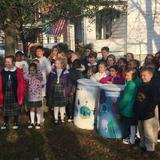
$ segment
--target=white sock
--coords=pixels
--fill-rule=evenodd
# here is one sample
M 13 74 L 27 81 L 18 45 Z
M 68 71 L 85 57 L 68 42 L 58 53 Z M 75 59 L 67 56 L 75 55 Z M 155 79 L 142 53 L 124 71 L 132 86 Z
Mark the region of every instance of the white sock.
M 34 111 L 30 111 L 30 113 L 31 123 L 34 124 L 35 116 L 35 112 Z
M 64 120 L 65 114 L 65 107 L 60 107 L 60 110 L 61 120 Z
M 43 124 L 44 120 L 44 113 L 41 109 L 40 113 L 41 117 L 41 121 Z
M 40 124 L 41 120 L 41 112 L 39 111 L 38 110 L 36 114 L 37 118 L 37 123 Z
M 58 120 L 59 107 L 54 107 L 54 119 L 57 120 Z
M 135 140 L 136 132 L 136 127 L 134 126 L 130 126 L 130 142 L 131 144 L 135 144 Z

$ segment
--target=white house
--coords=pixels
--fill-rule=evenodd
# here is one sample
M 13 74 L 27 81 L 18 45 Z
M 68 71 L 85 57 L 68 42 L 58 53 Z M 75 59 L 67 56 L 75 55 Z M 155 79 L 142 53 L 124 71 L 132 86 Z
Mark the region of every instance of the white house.
M 102 14 L 96 15 L 95 19 L 84 18 L 78 21 L 75 25 L 75 40 L 85 43 L 83 44 L 93 43 L 95 50 L 100 51 L 101 47 L 105 46 L 109 46 L 111 53 L 117 54 L 119 55 L 124 54 L 128 52 L 133 52 L 141 61 L 144 57 L 144 55 L 157 52 L 160 48 L 160 0 L 129 0 L 124 3 L 127 7 L 126 11 L 121 13 L 119 17 L 115 17 L 111 19 L 111 17 L 102 13 Z

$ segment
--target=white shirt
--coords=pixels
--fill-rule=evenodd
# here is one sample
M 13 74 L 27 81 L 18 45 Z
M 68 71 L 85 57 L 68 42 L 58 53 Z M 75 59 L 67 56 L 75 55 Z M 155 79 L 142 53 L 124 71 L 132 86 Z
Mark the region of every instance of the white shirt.
M 40 69 L 42 73 L 43 77 L 43 83 L 42 81 L 43 85 L 42 92 L 42 96 L 45 96 L 46 94 L 46 82 L 47 82 L 46 78 L 49 73 L 50 73 L 52 68 L 51 69 L 51 64 L 49 60 L 49 59 L 44 56 L 39 58 L 38 59 L 40 63 L 39 62 Z
M 23 74 L 28 74 L 28 67 L 29 69 L 28 64 L 26 61 L 22 60 L 23 61 L 16 61 L 15 66 L 23 70 Z
M 107 76 L 108 74 L 107 70 L 106 72 L 105 72 L 102 73 L 98 72 L 89 78 L 92 80 L 98 82 L 103 78 Z

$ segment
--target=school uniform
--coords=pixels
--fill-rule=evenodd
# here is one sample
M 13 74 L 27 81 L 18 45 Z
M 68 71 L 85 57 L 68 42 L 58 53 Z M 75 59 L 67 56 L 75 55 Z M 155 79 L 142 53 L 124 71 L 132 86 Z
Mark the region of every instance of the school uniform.
M 8 117 L 12 116 L 14 117 L 16 116 L 16 122 L 18 118 L 17 117 L 19 115 L 25 94 L 26 90 L 26 83 L 24 79 L 22 71 L 18 68 L 14 67 L 13 68 L 9 70 L 10 69 L 4 68 L 0 73 L 0 105 L 2 108 L 4 118 L 5 117 L 7 117 L 7 121 L 8 121 Z
M 158 103 L 156 90 L 151 80 L 150 82 L 146 83 L 144 83 L 139 87 L 136 98 L 134 110 L 135 110 L 135 114 L 138 121 L 138 127 L 140 134 L 140 146 L 142 147 L 146 147 L 147 151 L 154 151 L 155 149 L 155 144 L 157 140 L 158 130 L 158 124 L 157 111 L 158 113 L 157 107 L 156 107 Z
M 60 111 L 62 120 L 63 118 L 64 120 L 65 109 L 67 102 L 67 101 L 71 94 L 72 85 L 71 82 L 69 75 L 69 71 L 65 69 L 61 70 L 63 69 L 56 70 L 58 69 L 52 69 L 52 70 L 49 76 L 47 83 L 47 104 L 49 107 L 54 109 L 54 112 L 57 112 L 53 115 L 55 115 L 55 119 L 58 120 L 58 115 L 57 113 L 59 109 Z

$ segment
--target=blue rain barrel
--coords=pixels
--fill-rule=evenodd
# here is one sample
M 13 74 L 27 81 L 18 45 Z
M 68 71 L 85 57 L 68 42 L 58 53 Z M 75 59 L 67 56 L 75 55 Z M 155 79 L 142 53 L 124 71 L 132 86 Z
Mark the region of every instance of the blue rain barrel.
M 115 138 L 117 139 L 122 138 L 121 126 L 120 123 L 119 116 L 119 112 L 116 106 L 117 103 L 120 96 L 120 94 L 124 87 L 123 85 L 107 84 L 109 85 L 101 85 L 100 90 L 101 88 L 100 95 L 99 107 L 97 110 L 97 130 L 99 135 L 105 138 Z
M 76 94 L 75 106 L 74 115 L 74 123 L 77 127 L 82 129 L 93 130 L 94 128 L 95 121 L 96 117 L 95 113 L 97 106 L 98 108 L 99 102 L 100 92 L 99 83 L 93 81 L 89 79 L 79 79 L 78 82 Z

